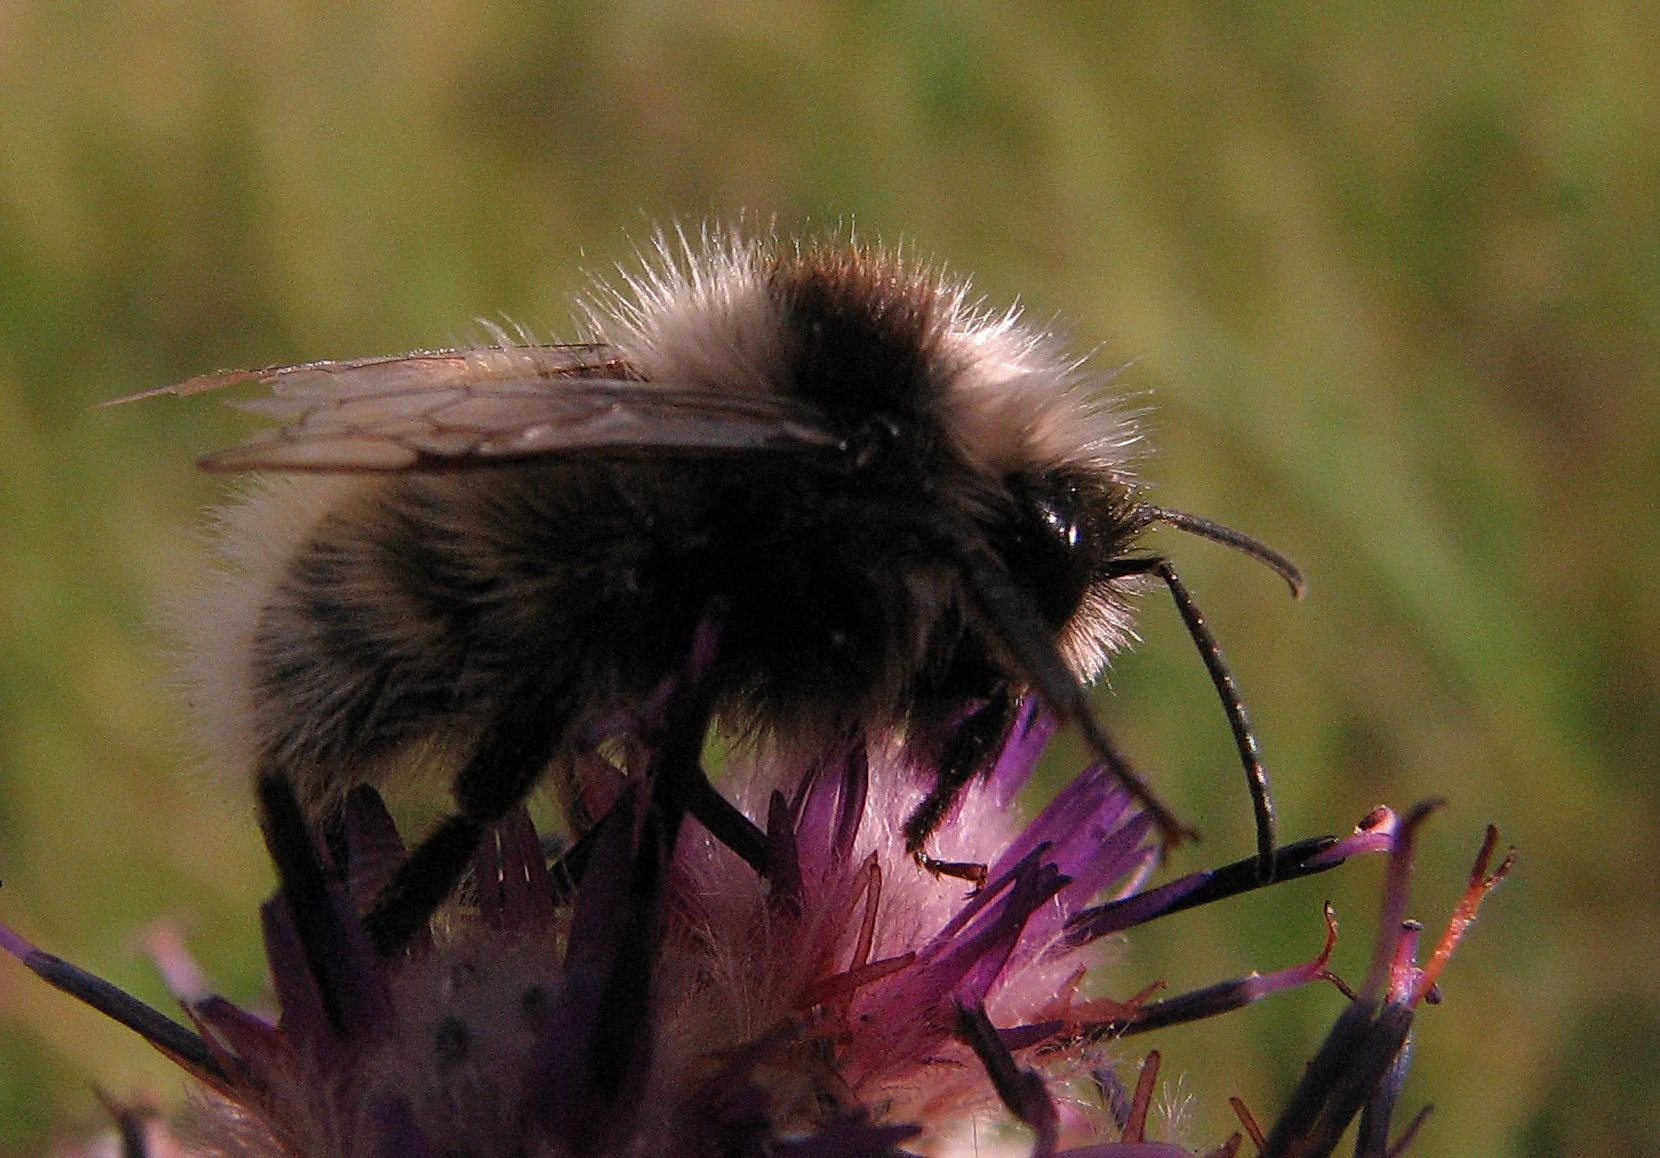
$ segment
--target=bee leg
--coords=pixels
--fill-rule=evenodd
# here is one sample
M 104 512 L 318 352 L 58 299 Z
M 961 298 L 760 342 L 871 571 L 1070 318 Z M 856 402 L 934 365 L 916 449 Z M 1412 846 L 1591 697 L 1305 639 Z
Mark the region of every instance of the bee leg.
M 1007 690 L 997 692 L 984 704 L 972 712 L 955 730 L 948 743 L 930 791 L 907 818 L 904 830 L 907 850 L 920 865 L 934 874 L 964 879 L 978 886 L 985 882 L 986 866 L 980 863 L 939 861 L 924 852 L 924 844 L 938 829 L 963 788 L 974 775 L 983 769 L 1007 737 L 1017 714 L 1016 700 Z
M 716 838 L 762 875 L 767 875 L 769 846 L 767 835 L 714 788 L 700 760 L 714 711 L 714 663 L 726 608 L 719 598 L 709 605 L 692 636 L 685 663 L 672 685 L 673 690 L 659 717 L 649 728 L 648 741 L 654 749 L 651 761 L 654 797 L 660 806 L 694 817 Z
M 770 866 L 768 837 L 755 823 L 716 789 L 701 766 L 693 764 L 686 773 L 687 781 L 681 786 L 687 811 L 722 844 L 765 877 Z
M 414 847 L 373 903 L 364 920 L 374 945 L 385 956 L 405 946 L 460 883 L 486 830 L 525 798 L 557 751 L 564 730 L 556 723 L 562 698 L 556 691 L 545 690 L 517 698 L 456 776 L 452 790 L 459 809 Z
M 655 808 L 672 819 L 677 832 L 680 818 L 689 814 L 713 836 L 764 877 L 770 875 L 772 847 L 766 833 L 715 788 L 702 765 L 702 751 L 713 713 L 712 663 L 717 642 L 720 608 L 712 608 L 693 638 L 686 665 L 674 682 L 670 696 L 642 737 L 651 751 L 648 770 Z M 586 870 L 597 830 L 592 828 L 561 854 L 552 869 L 554 880 L 562 891 L 569 895 Z
M 661 784 L 657 795 L 696 820 L 713 836 L 763 877 L 769 876 L 770 864 L 768 835 L 715 788 L 700 763 L 682 758 L 666 762 L 658 761 L 656 775 Z M 570 898 L 587 870 L 600 830 L 597 823 L 568 846 L 547 847 L 550 874 L 560 901 Z

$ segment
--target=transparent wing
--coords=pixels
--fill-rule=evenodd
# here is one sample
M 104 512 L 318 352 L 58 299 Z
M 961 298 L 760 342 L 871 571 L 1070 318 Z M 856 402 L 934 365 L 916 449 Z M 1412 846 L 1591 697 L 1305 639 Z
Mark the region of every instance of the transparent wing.
M 570 346 L 491 346 L 213 374 L 118 400 L 124 402 L 166 394 L 187 396 L 245 382 L 265 384 L 270 394 L 234 405 L 276 420 L 280 426 L 248 443 L 206 456 L 201 465 L 215 471 L 268 470 L 375 471 L 463 468 L 541 456 L 643 457 L 716 455 L 755 452 L 836 453 L 844 447 L 816 409 L 789 399 L 680 388 L 668 383 L 638 381 L 614 347 L 593 344 Z

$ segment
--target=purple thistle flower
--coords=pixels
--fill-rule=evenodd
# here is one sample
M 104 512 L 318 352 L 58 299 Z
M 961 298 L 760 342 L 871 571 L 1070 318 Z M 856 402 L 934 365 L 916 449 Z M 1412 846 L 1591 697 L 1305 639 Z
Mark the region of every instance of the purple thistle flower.
M 1258 887 L 1255 859 L 1143 890 L 1157 857 L 1152 821 L 1106 772 L 1086 769 L 1028 823 L 1012 805 L 1054 726 L 1028 708 L 989 773 L 965 791 L 935 840 L 941 857 L 986 865 L 983 888 L 931 874 L 906 853 L 900 825 L 929 782 L 889 751 L 854 749 L 812 759 L 759 755 L 729 773 L 725 789 L 748 815 L 765 817 L 764 876 L 653 792 L 652 752 L 637 750 L 627 773 L 595 758 L 583 766 L 583 789 L 609 811 L 586 839 L 579 882 L 551 870 L 536 831 L 521 811 L 499 824 L 475 858 L 470 886 L 406 950 L 380 956 L 359 917 L 405 852 L 376 792 L 361 787 L 348 799 L 340 864 L 332 863 L 303 831 L 272 836 L 273 845 L 313 849 L 262 911 L 266 946 L 281 1013 L 275 1021 L 194 989 L 180 994 L 189 1029 L 0 928 L 0 945 L 49 981 L 133 1028 L 192 1075 L 201 1089 L 175 1140 L 185 1154 L 780 1155 L 815 1158 L 942 1152 L 970 1121 L 1025 1123 L 1030 1153 L 1078 1158 L 1150 1158 L 1190 1152 L 1145 1138 L 1155 1061 L 1127 1111 L 1099 1094 L 1128 1034 L 1221 1012 L 1312 980 L 1330 980 L 1327 946 L 1309 963 L 1158 1001 L 1085 995 L 1108 935 L 1169 913 Z M 1334 1031 L 1319 1081 L 1299 1091 L 1264 1153 L 1315 1153 L 1366 1103 L 1371 1136 L 1384 1137 L 1411 1010 L 1429 991 L 1446 953 L 1417 971 L 1405 938 L 1387 939 L 1369 980 Z M 1280 881 L 1327 869 L 1360 852 L 1391 851 L 1394 863 L 1385 915 L 1399 928 L 1416 814 L 1404 825 L 1382 809 L 1348 837 L 1287 845 L 1275 860 Z M 150 1123 L 149 1154 L 175 1141 Z

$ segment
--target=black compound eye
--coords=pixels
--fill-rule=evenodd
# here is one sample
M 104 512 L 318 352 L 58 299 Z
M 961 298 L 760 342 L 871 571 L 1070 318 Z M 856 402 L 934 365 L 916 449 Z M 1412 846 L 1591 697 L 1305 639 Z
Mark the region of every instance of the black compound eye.
M 1095 574 L 1100 551 L 1090 500 L 1077 482 L 1056 474 L 1014 476 L 1008 481 L 1015 502 L 1014 519 L 1006 530 L 1001 552 L 1012 574 L 1032 597 L 1049 626 L 1058 631 L 1076 611 Z
M 1058 497 L 1039 497 L 1032 503 L 1033 513 L 1042 524 L 1045 537 L 1058 549 L 1070 555 L 1075 554 L 1083 536 L 1077 507 L 1075 490 L 1068 490 L 1065 495 Z

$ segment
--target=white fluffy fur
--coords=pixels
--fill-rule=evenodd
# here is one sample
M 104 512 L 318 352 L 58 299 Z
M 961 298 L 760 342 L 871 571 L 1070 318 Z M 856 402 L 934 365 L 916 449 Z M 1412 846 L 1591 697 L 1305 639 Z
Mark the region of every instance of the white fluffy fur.
M 931 298 L 938 318 L 939 359 L 948 372 L 951 400 L 946 419 L 957 444 L 969 460 L 997 472 L 1031 466 L 1087 465 L 1126 476 L 1139 434 L 1133 413 L 1101 397 L 1052 335 L 1026 325 L 1016 307 L 998 313 L 970 295 L 969 285 L 898 255 L 863 249 L 851 241 L 847 248 L 898 283 L 897 293 Z M 784 317 L 767 284 L 779 241 L 705 229 L 696 243 L 681 232 L 673 240 L 660 233 L 635 272 L 624 271 L 621 289 L 603 287 L 582 305 L 597 336 L 620 347 L 650 378 L 670 379 L 700 388 L 758 394 L 774 392 L 786 338 Z M 826 245 L 823 252 L 834 259 L 846 251 Z
M 759 242 L 705 232 L 700 249 L 680 234 L 678 250 L 661 234 L 650 254 L 644 254 L 639 271 L 625 272 L 622 289 L 605 288 L 581 303 L 600 339 L 617 345 L 648 380 L 661 380 L 712 391 L 767 395 L 776 390 L 776 369 L 783 356 L 784 321 L 775 301 L 765 293 L 764 251 Z
M 238 498 L 215 514 L 215 565 L 194 602 L 176 616 L 186 649 L 183 674 L 191 708 L 212 759 L 237 775 L 246 775 L 255 763 L 253 646 L 261 615 L 271 601 L 283 571 L 317 521 L 350 492 L 366 484 L 362 475 L 267 475 L 254 480 Z

